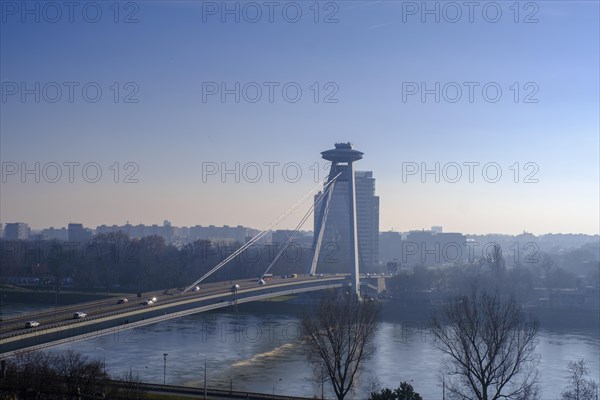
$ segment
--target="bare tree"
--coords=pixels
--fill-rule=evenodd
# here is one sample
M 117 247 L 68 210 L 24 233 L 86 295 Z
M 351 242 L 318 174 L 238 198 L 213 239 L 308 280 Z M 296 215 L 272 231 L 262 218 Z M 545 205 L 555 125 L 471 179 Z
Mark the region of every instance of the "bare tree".
M 464 400 L 494 400 L 501 399 L 522 400 L 538 398 L 537 367 L 538 358 L 535 353 L 538 325 L 537 321 L 528 321 L 521 307 L 516 302 L 514 296 L 503 300 L 497 290 L 493 296 L 473 290 L 471 296 L 459 296 L 443 307 L 442 318 L 435 315 L 432 320 L 432 332 L 435 338 L 435 346 L 446 356 L 445 371 L 448 377 L 446 390 L 454 398 Z
M 19 352 L 14 359 L 8 360 L 6 368 L 6 377 L 0 380 L 0 386 L 1 398 L 53 399 L 57 398 L 66 399 L 75 399 L 87 395 L 93 395 L 104 392 L 107 377 L 102 371 L 102 364 L 97 361 L 90 361 L 84 356 L 72 350 L 68 350 L 61 353 L 54 353 L 30 351 Z
M 362 361 L 374 352 L 374 336 L 379 324 L 379 305 L 370 301 L 361 301 L 354 295 L 332 293 L 323 297 L 311 315 L 305 315 L 302 320 L 302 332 L 308 361 L 317 370 L 323 370 L 328 377 L 338 400 L 343 400 L 352 388 L 358 371 Z
M 569 385 L 566 390 L 562 393 L 562 400 L 592 400 L 597 399 L 599 388 L 598 384 L 591 379 L 586 379 L 586 377 L 589 373 L 589 369 L 587 368 L 583 359 L 573 362 L 569 362 L 568 367 L 568 371 Z

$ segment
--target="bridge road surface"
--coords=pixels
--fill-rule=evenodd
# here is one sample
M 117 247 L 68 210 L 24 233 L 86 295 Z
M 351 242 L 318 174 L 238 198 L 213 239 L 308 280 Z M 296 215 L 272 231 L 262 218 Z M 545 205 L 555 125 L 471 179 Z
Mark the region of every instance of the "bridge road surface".
M 144 297 L 130 296 L 127 303 L 117 304 L 120 297 L 110 298 L 20 315 L 3 321 L 0 331 L 0 359 L 12 356 L 19 350 L 35 350 L 121 331 L 165 320 L 231 305 L 290 294 L 350 285 L 347 275 L 335 275 L 313 276 L 300 275 L 296 278 L 272 278 L 264 285 L 259 285 L 257 279 L 220 282 L 200 285 L 200 291 L 191 290 L 185 293 L 175 289 L 156 291 L 144 293 Z M 26 321 L 38 321 L 40 325 L 34 328 L 25 328 Z M 82 319 L 73 319 L 74 312 L 82 312 L 88 315 Z M 151 305 L 142 305 L 141 302 L 156 297 L 158 301 Z M 235 294 L 231 289 L 236 283 L 240 286 Z

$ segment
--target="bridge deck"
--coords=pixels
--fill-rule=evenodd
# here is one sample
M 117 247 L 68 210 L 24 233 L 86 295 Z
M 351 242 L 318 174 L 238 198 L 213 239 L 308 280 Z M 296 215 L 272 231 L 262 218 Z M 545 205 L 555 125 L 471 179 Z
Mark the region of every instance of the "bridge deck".
M 133 297 L 125 304 L 116 304 L 118 298 L 101 300 L 72 306 L 61 307 L 54 310 L 27 314 L 6 320 L 0 331 L 0 358 L 10 357 L 20 350 L 37 350 L 61 344 L 121 331 L 166 320 L 232 305 L 236 303 L 243 303 L 290 294 L 327 289 L 349 285 L 346 275 L 315 277 L 303 276 L 292 279 L 273 279 L 265 285 L 259 285 L 256 280 L 237 281 L 240 287 L 234 294 L 231 288 L 230 282 L 204 285 L 199 292 L 193 292 L 165 294 L 165 291 L 148 293 L 145 298 L 157 297 L 159 302 L 148 306 L 139 304 L 140 299 Z M 25 322 L 31 320 L 40 322 L 40 327 L 24 329 Z M 80 319 L 73 319 L 73 313 L 78 311 L 87 313 L 87 317 Z

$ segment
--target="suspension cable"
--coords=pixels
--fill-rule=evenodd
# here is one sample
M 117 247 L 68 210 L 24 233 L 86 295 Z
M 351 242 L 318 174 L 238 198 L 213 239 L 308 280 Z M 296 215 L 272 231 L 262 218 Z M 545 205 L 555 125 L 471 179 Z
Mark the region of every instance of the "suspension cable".
M 334 178 L 330 182 L 331 185 L 322 191 L 322 193 L 317 200 L 309 209 L 301 220 L 284 245 L 262 275 L 262 276 L 266 275 L 273 266 L 281 256 L 286 249 L 298 233 L 300 229 L 306 221 L 314 211 L 317 206 L 322 202 L 328 192 L 334 188 L 333 182 L 338 178 L 339 174 Z
M 187 292 L 233 259 L 243 251 L 266 235 L 271 229 L 286 218 L 301 205 L 305 202 L 308 197 L 323 184 L 325 180 L 323 180 L 308 192 L 299 200 L 295 203 L 286 211 L 275 220 L 266 228 L 255 236 L 234 252 L 189 286 L 183 291 L 183 293 Z M 323 190 L 331 184 L 341 173 L 337 175 L 323 186 Z

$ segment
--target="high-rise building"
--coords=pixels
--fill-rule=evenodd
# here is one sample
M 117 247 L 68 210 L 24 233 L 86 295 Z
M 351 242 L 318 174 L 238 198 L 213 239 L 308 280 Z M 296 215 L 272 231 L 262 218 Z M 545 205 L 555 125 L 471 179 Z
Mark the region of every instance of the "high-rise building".
M 27 223 L 20 222 L 10 223 L 5 224 L 4 229 L 4 240 L 27 240 L 30 234 L 30 229 Z
M 356 212 L 357 226 L 357 237 L 359 253 L 359 263 L 361 271 L 370 271 L 379 264 L 379 197 L 375 195 L 375 181 L 372 171 L 355 171 Z M 335 184 L 328 213 L 323 240 L 322 255 L 333 262 L 322 264 L 326 268 L 339 271 L 344 271 L 343 265 L 348 261 L 350 252 L 349 241 L 350 229 L 348 195 L 348 182 L 342 181 Z M 318 193 L 315 197 L 314 230 L 316 234 L 319 230 L 321 218 L 321 209 L 317 202 L 322 193 Z M 330 264 L 336 264 L 335 268 Z
M 400 232 L 390 231 L 385 232 L 381 232 L 379 239 L 379 257 L 381 262 L 386 263 L 396 261 L 400 261 L 402 257 L 402 236 Z
M 92 234 L 91 230 L 84 228 L 82 224 L 74 223 L 69 223 L 67 228 L 68 232 L 68 240 L 74 242 L 83 243 L 88 241 L 92 239 Z
M 438 233 L 434 231 L 422 231 L 410 231 L 402 242 L 402 257 L 401 261 L 402 265 L 412 267 L 421 265 L 424 266 L 436 266 L 451 265 L 457 263 L 467 262 L 469 254 L 466 237 L 460 233 Z

